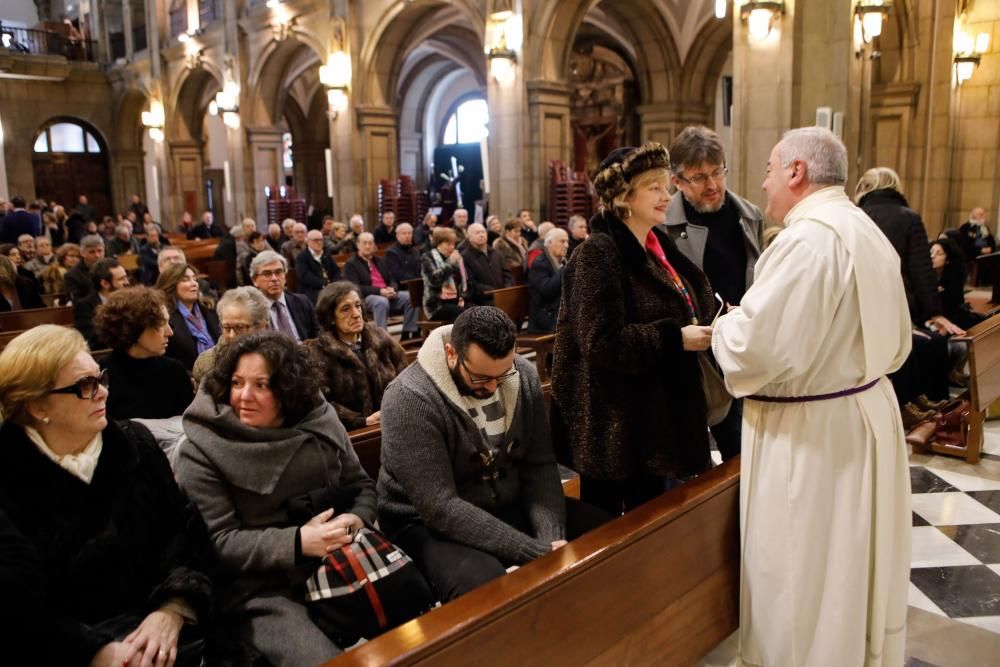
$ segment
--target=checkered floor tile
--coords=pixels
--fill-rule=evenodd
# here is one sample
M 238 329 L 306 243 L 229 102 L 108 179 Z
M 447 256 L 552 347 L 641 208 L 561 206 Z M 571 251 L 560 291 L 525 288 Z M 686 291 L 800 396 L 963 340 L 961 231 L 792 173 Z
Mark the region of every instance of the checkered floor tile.
M 909 602 L 911 606 L 973 625 L 1000 634 L 1000 481 L 936 466 L 934 458 L 925 465 L 914 465 L 910 467 L 913 512 L 911 581 Z M 990 449 L 996 451 L 1000 434 L 990 434 Z

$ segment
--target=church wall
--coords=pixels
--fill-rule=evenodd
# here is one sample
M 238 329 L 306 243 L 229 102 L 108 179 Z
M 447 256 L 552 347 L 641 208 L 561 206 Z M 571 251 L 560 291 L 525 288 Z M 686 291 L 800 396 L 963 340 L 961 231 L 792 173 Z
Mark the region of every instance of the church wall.
M 37 9 L 34 0 L 5 0 L 0 11 L 0 21 L 26 27 L 30 27 L 38 23 L 39 18 Z

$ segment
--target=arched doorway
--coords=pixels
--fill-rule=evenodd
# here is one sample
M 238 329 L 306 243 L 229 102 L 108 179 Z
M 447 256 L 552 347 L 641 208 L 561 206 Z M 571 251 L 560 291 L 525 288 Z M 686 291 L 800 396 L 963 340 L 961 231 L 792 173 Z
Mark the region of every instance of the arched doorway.
M 106 144 L 95 129 L 79 120 L 70 118 L 59 118 L 47 122 L 35 137 L 32 162 L 37 197 L 57 202 L 68 209 L 73 208 L 80 194 L 87 195 L 98 216 L 113 214 L 114 209 L 111 197 L 110 176 Z

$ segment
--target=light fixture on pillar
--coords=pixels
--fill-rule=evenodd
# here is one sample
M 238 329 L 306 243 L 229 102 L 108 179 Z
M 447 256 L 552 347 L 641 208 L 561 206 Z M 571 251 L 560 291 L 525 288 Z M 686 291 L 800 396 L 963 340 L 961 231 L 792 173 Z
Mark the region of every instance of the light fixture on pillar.
M 716 18 L 721 19 L 725 18 L 727 9 L 728 0 L 715 0 L 715 14 Z
M 221 115 L 225 125 L 231 129 L 238 130 L 240 126 L 239 107 L 239 86 L 233 79 L 227 78 L 222 90 L 217 92 L 214 99 L 209 103 L 209 112 L 215 115 Z
M 336 50 L 329 55 L 327 63 L 319 68 L 319 78 L 321 83 L 327 91 L 328 104 L 332 117 L 336 118 L 337 114 L 347 110 L 349 103 L 348 94 L 353 74 L 350 54 L 342 50 Z
M 485 43 L 485 49 L 489 62 L 491 76 L 499 83 L 503 84 L 512 79 L 517 59 L 517 53 L 521 47 L 523 40 L 523 27 L 521 15 L 510 9 L 493 12 L 489 18 Z
M 781 16 L 784 12 L 784 4 L 780 1 L 747 0 L 740 8 L 741 19 L 747 23 L 749 36 L 756 41 L 764 41 L 771 32 L 775 18 Z
M 955 52 L 954 59 L 957 83 L 960 85 L 971 78 L 975 69 L 980 63 L 982 55 L 988 51 L 990 37 L 988 33 L 979 33 L 975 39 L 965 31 L 956 33 L 954 41 L 954 48 Z
M 873 39 L 881 35 L 884 21 L 890 12 L 892 6 L 883 0 L 858 0 L 854 10 L 855 16 L 860 25 L 862 41 L 866 44 L 871 43 Z
M 163 106 L 161 102 L 157 100 L 151 100 L 149 111 L 142 111 L 141 116 L 141 124 L 148 129 L 150 138 L 160 144 L 164 139 L 164 134 L 163 130 L 165 118 Z

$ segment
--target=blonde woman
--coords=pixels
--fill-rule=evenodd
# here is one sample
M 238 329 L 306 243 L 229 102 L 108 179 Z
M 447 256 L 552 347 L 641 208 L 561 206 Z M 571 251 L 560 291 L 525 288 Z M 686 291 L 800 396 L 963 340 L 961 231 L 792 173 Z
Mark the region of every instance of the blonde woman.
M 668 189 L 669 154 L 663 146 L 653 143 L 637 148 L 619 148 L 604 160 L 594 182 L 604 210 L 591 221 L 592 235 L 575 249 L 563 276 L 552 382 L 553 440 L 565 459 L 567 450 L 572 453 L 571 467 L 581 474 L 581 499 L 617 515 L 661 494 L 668 478 L 683 478 L 705 471 L 710 465 L 706 409 L 697 352 L 707 350 L 711 341 L 711 323 L 716 311 L 711 287 L 702 271 L 685 257 L 661 228 L 671 198 Z

